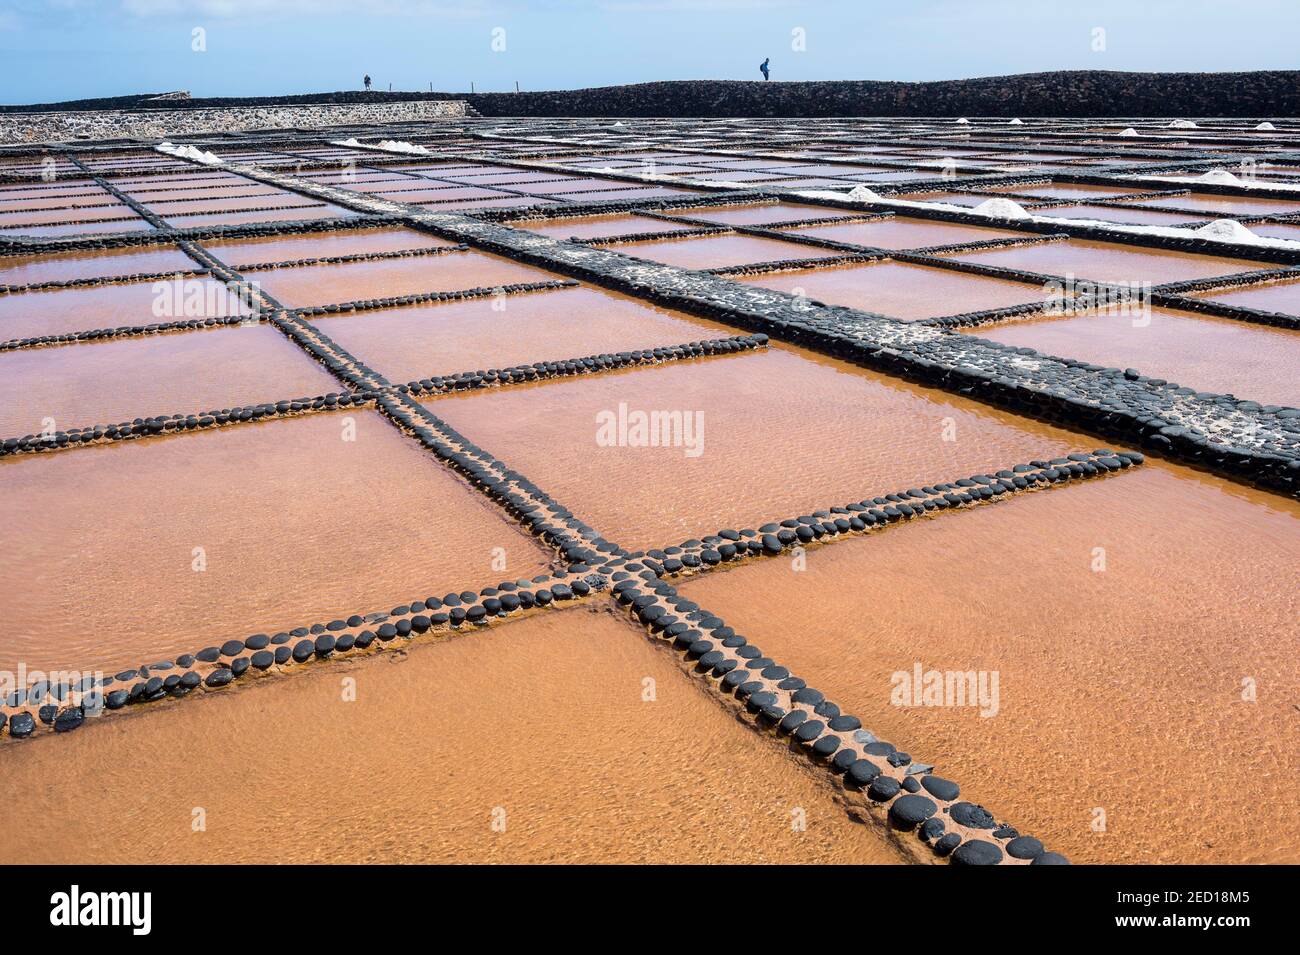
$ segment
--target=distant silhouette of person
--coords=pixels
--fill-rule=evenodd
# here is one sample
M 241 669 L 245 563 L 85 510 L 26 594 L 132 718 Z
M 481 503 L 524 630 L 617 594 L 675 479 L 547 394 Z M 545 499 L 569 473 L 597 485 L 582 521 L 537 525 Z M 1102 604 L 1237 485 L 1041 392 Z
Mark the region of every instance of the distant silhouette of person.
M 372 83 L 371 77 L 368 74 L 364 76 L 364 86 L 366 91 L 370 91 Z
M 769 72 L 769 67 L 770 57 L 765 59 L 759 68 L 766 82 L 770 79 Z

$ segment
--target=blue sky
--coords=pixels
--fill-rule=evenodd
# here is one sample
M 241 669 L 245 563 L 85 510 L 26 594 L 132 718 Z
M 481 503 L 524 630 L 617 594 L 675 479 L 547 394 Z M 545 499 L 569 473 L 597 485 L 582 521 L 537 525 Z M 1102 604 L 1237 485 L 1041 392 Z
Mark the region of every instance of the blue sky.
M 195 96 L 258 95 L 356 88 L 367 71 L 380 89 L 469 90 L 543 89 L 619 84 L 661 79 L 758 78 L 757 64 L 770 55 L 774 80 L 831 79 L 940 79 L 1058 69 L 1167 70 L 1203 71 L 1295 68 L 1299 64 L 1300 2 L 1286 0 L 829 0 L 319 0 L 0 0 L 0 60 L 4 65 L 0 101 L 22 103 L 188 88 Z M 202 29 L 206 50 L 193 50 L 195 29 Z M 796 50 L 796 30 L 802 30 L 804 50 Z M 1104 30 L 1104 49 L 1095 49 L 1099 30 Z

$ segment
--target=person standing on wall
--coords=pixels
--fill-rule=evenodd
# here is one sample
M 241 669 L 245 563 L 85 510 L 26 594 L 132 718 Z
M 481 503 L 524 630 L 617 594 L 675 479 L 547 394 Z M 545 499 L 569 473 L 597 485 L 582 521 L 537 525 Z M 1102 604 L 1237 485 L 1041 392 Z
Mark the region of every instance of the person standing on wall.
M 367 73 L 363 79 L 365 91 L 370 91 L 372 83 L 371 77 Z
M 770 79 L 769 72 L 769 67 L 770 57 L 765 59 L 759 68 L 766 82 Z

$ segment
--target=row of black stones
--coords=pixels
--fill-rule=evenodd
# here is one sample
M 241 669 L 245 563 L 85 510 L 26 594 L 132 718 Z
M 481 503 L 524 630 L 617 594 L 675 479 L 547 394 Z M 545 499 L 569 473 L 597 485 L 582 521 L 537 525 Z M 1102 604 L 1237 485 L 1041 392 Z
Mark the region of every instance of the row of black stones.
M 776 557 L 786 549 L 878 529 L 942 511 L 1006 499 L 1017 493 L 1114 473 L 1142 464 L 1146 458 L 1139 452 L 1098 449 L 1090 453 L 1078 452 L 1052 459 L 1039 459 L 993 472 L 905 490 L 760 525 L 757 529 L 724 529 L 700 539 L 692 539 L 675 546 L 647 551 L 642 562 L 662 576 L 685 575 L 749 557 Z
M 958 784 L 932 774 L 933 766 L 915 762 L 911 756 L 866 730 L 859 718 L 845 713 L 822 693 L 765 654 L 716 615 L 678 594 L 650 562 L 631 560 L 611 576 L 613 597 L 654 637 L 671 646 L 714 691 L 739 704 L 757 727 L 782 739 L 836 776 L 846 792 L 863 794 L 868 803 L 885 809 L 888 827 L 902 833 L 911 832 L 938 857 L 959 865 L 1005 865 L 1008 858 L 1040 865 L 1069 864 L 1063 855 L 1046 851 L 1041 841 L 1000 823 L 983 807 L 960 800 Z
M 269 635 L 263 632 L 152 663 L 104 677 L 87 676 L 75 685 L 39 680 L 22 690 L 12 690 L 0 703 L 15 713 L 0 712 L 0 731 L 7 725 L 13 739 L 29 738 L 40 724 L 52 726 L 55 732 L 67 732 L 83 726 L 86 719 L 131 705 L 184 697 L 197 688 L 220 689 L 248 673 L 310 662 L 356 651 L 391 649 L 396 638 L 406 641 L 423 634 L 456 632 L 467 626 L 478 629 L 534 609 L 563 606 L 608 588 L 606 567 L 577 565 L 555 574 L 510 581 L 478 591 L 451 592 L 441 597 L 431 596 L 395 607 L 391 611 L 357 614 Z M 23 707 L 37 707 L 36 715 Z
M 421 257 L 437 256 L 468 251 L 469 246 L 462 244 L 380 252 L 360 253 L 343 255 L 236 265 L 231 267 L 234 272 L 265 271 L 312 266 L 329 265 Z
M 634 351 L 611 353 L 557 361 L 546 361 L 506 368 L 463 372 L 455 375 L 429 377 L 398 386 L 398 391 L 420 397 L 473 389 L 603 372 L 636 365 L 651 365 L 706 356 L 728 354 L 766 347 L 769 337 L 761 333 L 748 336 L 737 336 Z
M 905 250 L 914 254 L 923 255 L 938 256 L 1031 246 L 1066 241 L 1069 237 L 1058 232 L 1044 235 L 1030 235 L 964 242 L 935 246 L 922 247 Z
M 929 325 L 946 328 L 959 328 L 986 325 L 1008 320 L 1051 313 L 1068 314 L 1060 303 L 1051 303 L 1045 299 L 1034 302 L 925 319 L 913 324 Z
M 0 351 L 6 351 L 37 347 L 120 338 L 142 337 L 156 334 L 255 323 L 265 320 L 263 315 L 251 314 L 242 316 L 226 316 L 186 319 L 135 326 L 123 326 L 101 329 L 94 329 L 0 342 Z
M 94 287 L 110 285 L 152 282 L 204 275 L 208 270 L 200 268 L 167 271 L 165 272 L 137 273 L 109 276 L 97 276 L 60 280 L 51 280 L 35 283 L 11 285 L 0 284 L 0 294 Z
M 100 442 L 132 440 L 160 435 L 206 430 L 227 425 L 283 418 L 319 412 L 366 406 L 375 400 L 375 392 L 335 393 L 196 413 L 146 417 L 116 424 L 102 424 L 56 431 L 49 435 L 30 435 L 6 438 L 0 442 L 0 456 L 53 451 Z

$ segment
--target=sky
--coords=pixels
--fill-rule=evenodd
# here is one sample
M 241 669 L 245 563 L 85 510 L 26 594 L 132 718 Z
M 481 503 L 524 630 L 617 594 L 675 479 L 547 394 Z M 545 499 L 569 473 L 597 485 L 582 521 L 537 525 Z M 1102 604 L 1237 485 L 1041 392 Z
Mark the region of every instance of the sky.
M 1210 71 L 1289 69 L 1299 66 L 1300 3 L 1295 0 L 786 0 L 128 0 L 0 0 L 0 103 L 13 104 L 185 89 L 195 96 L 269 95 L 359 88 L 367 72 L 378 89 L 464 91 L 563 89 L 673 79 L 759 79 L 758 64 L 769 56 L 773 81 L 837 79 L 934 80 L 1063 69 Z

